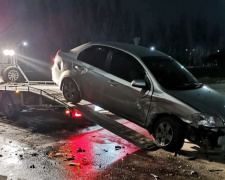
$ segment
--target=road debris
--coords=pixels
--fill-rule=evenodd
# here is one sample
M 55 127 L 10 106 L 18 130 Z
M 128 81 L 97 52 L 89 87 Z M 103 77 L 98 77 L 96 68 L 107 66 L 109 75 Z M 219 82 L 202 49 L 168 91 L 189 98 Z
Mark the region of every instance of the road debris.
M 33 165 L 31 165 L 30 168 L 34 169 L 36 167 Z
M 215 172 L 224 171 L 222 169 L 209 169 L 209 172 Z
M 69 166 L 73 166 L 76 167 L 76 168 L 78 172 L 79 175 L 81 167 L 80 163 L 70 163 Z
M 55 152 L 51 152 L 50 154 L 49 152 L 49 157 L 52 158 L 54 158 L 56 153 Z
M 198 158 L 194 156 L 193 157 L 189 157 L 188 160 L 196 160 Z
M 69 163 L 69 166 L 79 166 L 81 164 L 79 163 Z
M 85 150 L 80 148 L 76 150 L 78 151 L 76 152 L 85 152 Z
M 110 177 L 110 174 L 106 174 L 105 177 Z
M 192 170 L 190 174 L 193 176 L 198 176 L 198 173 L 197 172 Z
M 23 155 L 21 154 L 19 156 L 21 161 L 23 159 Z
M 34 157 L 38 156 L 38 154 L 36 153 L 32 153 L 31 156 Z
M 64 157 L 73 156 L 69 153 L 71 152 L 67 152 L 63 150 L 58 151 L 60 152 L 53 152 L 49 153 L 49 157 L 51 158 L 55 158 Z
M 67 158 L 63 161 L 70 161 L 75 160 L 75 157 L 72 156 L 72 157 Z
M 156 179 L 154 180 L 158 180 L 159 178 L 160 177 L 154 174 L 150 174 Z
M 67 153 L 55 153 L 55 157 L 57 158 L 58 157 L 63 157 L 67 156 Z
M 115 146 L 115 150 L 119 150 L 123 147 L 120 146 Z

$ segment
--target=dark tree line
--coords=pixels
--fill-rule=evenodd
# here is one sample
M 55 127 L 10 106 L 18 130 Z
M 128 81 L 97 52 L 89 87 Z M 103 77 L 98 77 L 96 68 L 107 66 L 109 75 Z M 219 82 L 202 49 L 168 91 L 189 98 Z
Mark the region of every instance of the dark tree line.
M 183 14 L 178 21 L 169 23 L 164 22 L 163 19 L 159 19 L 148 27 L 146 37 L 144 44 L 149 45 L 153 44 L 160 50 L 178 59 L 182 63 L 186 65 L 203 65 L 206 57 L 215 52 L 220 51 L 224 49 L 225 38 L 224 29 L 221 29 L 218 24 L 210 24 L 206 22 L 206 20 L 200 17 L 196 17 L 195 19 L 189 19 Z

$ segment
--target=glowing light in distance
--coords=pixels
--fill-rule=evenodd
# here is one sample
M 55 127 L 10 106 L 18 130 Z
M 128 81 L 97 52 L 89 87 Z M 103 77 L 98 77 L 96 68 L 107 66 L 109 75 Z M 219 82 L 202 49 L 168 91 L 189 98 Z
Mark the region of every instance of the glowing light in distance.
M 25 40 L 23 43 L 23 46 L 28 46 L 28 44 Z

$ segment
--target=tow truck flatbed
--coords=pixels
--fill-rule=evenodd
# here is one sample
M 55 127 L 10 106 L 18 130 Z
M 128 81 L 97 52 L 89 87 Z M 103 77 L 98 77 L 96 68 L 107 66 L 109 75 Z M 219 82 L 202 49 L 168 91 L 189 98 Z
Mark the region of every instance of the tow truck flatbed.
M 10 118 L 11 111 L 20 111 L 25 108 L 42 109 L 56 109 L 73 110 L 75 109 L 82 113 L 83 117 L 99 125 L 117 135 L 138 146 L 143 149 L 147 149 L 149 150 L 156 147 L 152 139 L 149 138 L 112 119 L 108 116 L 91 108 L 91 103 L 83 100 L 79 103 L 75 105 L 66 101 L 63 96 L 63 95 L 58 86 L 53 83 L 45 83 L 35 82 L 31 84 L 4 84 L 0 85 L 0 94 L 1 110 L 6 116 Z

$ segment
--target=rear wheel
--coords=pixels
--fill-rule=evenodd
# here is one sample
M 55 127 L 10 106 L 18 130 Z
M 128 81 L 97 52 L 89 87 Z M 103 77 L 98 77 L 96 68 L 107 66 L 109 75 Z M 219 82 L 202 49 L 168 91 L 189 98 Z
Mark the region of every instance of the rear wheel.
M 156 122 L 154 126 L 153 133 L 154 140 L 157 146 L 169 151 L 179 151 L 182 147 L 184 143 L 185 132 L 183 130 L 181 123 L 176 119 L 172 117 L 162 117 Z
M 18 117 L 19 112 L 15 105 L 14 104 L 12 98 L 8 95 L 7 95 L 3 98 L 2 103 L 2 108 L 1 106 L 3 114 L 8 118 L 14 118 Z
M 68 79 L 64 80 L 62 87 L 63 94 L 65 99 L 69 102 L 75 103 L 75 104 L 79 102 L 80 102 L 81 98 L 80 97 L 80 93 L 78 88 L 75 82 L 71 79 Z
M 4 75 L 3 73 L 3 78 L 5 82 L 19 82 L 21 78 L 21 74 L 19 69 L 15 67 L 11 67 L 11 68 L 5 70 Z

